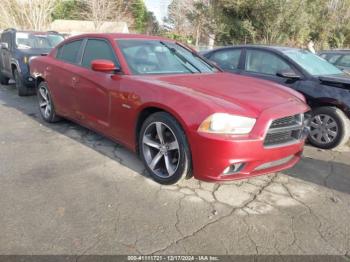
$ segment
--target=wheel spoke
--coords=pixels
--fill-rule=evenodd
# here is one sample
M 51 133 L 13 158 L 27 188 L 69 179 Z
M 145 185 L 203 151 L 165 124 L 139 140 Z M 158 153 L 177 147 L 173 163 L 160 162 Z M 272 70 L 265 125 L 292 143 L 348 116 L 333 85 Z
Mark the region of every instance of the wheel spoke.
M 337 134 L 338 133 L 329 129 L 327 130 L 327 134 L 333 138 L 336 137 Z
M 46 107 L 47 106 L 47 102 L 45 101 L 43 102 L 42 102 L 39 104 L 41 108 Z
M 327 125 L 327 128 L 332 128 L 337 127 L 337 123 L 334 121 L 330 123 Z
M 46 90 L 42 88 L 40 88 L 39 91 L 42 98 L 46 101 L 48 101 L 47 96 Z
M 164 145 L 163 131 L 163 127 L 161 123 L 160 122 L 156 122 L 156 128 L 158 137 L 162 145 L 163 143 Z
M 158 152 L 156 156 L 154 157 L 149 165 L 149 167 L 153 170 L 154 170 L 157 164 L 161 159 L 163 155 L 161 152 Z
M 169 157 L 169 155 L 164 155 L 165 163 L 166 168 L 169 175 L 170 177 L 173 173 L 174 175 L 175 169 L 171 163 Z
M 153 140 L 146 136 L 144 136 L 143 139 L 143 143 L 150 147 L 157 148 L 155 149 L 160 149 L 160 147 L 161 145 L 157 142 Z
M 49 104 L 48 104 L 45 109 L 45 116 L 48 117 L 50 116 L 51 109 Z
M 168 150 L 179 150 L 179 145 L 177 141 L 177 140 L 174 141 L 168 144 Z
M 318 134 L 321 133 L 319 129 L 315 129 L 311 131 L 310 130 L 310 135 L 313 136 Z
M 323 123 L 327 124 L 330 119 L 330 116 L 326 115 L 325 114 L 323 121 Z
M 316 135 L 316 139 L 319 143 L 323 143 L 322 138 L 322 133 L 320 132 L 319 131 Z
M 324 133 L 323 136 L 323 137 L 327 143 L 331 142 L 331 140 L 328 135 L 329 134 Z
M 322 121 L 320 115 L 317 115 L 313 118 L 317 121 L 315 122 L 320 125 L 321 123 L 322 125 Z

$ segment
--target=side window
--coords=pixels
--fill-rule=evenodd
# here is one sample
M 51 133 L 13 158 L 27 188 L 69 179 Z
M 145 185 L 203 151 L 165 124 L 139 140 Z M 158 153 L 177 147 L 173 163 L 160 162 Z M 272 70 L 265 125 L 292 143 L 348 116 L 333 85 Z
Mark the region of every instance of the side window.
M 341 55 L 333 54 L 331 54 L 329 55 L 327 60 L 331 63 L 333 64 L 339 59 Z
M 82 62 L 82 66 L 89 68 L 91 67 L 91 62 L 94 60 L 99 59 L 103 59 L 112 61 L 117 65 L 119 66 L 119 64 L 112 48 L 105 40 L 101 40 L 91 39 L 87 41 L 87 42 L 84 53 Z
M 78 56 L 82 42 L 84 40 L 79 40 L 71 42 L 70 42 L 60 47 L 57 52 L 56 58 L 70 63 L 77 63 Z
M 238 67 L 242 49 L 234 49 L 228 50 L 230 49 L 226 50 L 223 50 L 214 52 L 210 58 L 210 60 L 214 61 L 215 62 L 223 69 L 230 70 L 237 69 Z
M 293 69 L 285 62 L 280 58 L 274 54 L 268 52 L 257 50 L 247 50 L 246 53 L 246 71 L 264 74 L 271 75 L 276 75 L 277 72 L 283 70 L 293 71 Z
M 336 64 L 336 65 L 346 67 L 350 67 L 350 55 L 344 55 Z

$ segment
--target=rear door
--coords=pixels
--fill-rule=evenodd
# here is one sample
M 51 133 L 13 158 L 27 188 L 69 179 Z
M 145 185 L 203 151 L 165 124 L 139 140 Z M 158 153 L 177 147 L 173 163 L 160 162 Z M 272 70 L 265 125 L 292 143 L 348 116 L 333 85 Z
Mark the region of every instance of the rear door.
M 225 71 L 231 72 L 234 73 L 239 73 L 240 71 L 241 60 L 242 50 L 241 48 L 226 48 L 228 49 L 223 49 L 216 51 L 215 51 L 207 58 L 214 62 L 218 65 Z
M 47 79 L 52 96 L 53 95 L 57 110 L 61 115 L 74 119 L 78 119 L 77 110 L 78 112 L 78 107 L 76 93 L 76 88 L 78 79 L 77 76 L 79 72 L 80 68 L 79 63 L 81 59 L 82 46 L 84 39 L 80 39 L 78 40 L 74 40 L 63 45 L 58 48 L 56 56 L 56 62 L 46 66 L 48 67 L 46 69 L 48 75 Z
M 112 77 L 112 72 L 107 73 L 94 71 L 91 68 L 91 62 L 98 59 L 109 60 L 113 62 L 119 69 L 120 67 L 118 60 L 111 45 L 107 39 L 99 38 L 92 39 L 88 39 L 85 46 L 81 62 L 81 69 L 80 73 L 77 77 L 76 95 L 79 106 L 78 113 L 80 116 L 89 127 L 100 130 L 105 133 L 110 127 L 110 92 L 117 92 L 119 88 L 119 81 Z M 116 118 L 119 116 L 112 116 Z
M 295 72 L 300 75 L 288 62 L 281 57 L 274 53 L 269 51 L 255 49 L 251 49 L 247 48 L 245 51 L 244 74 L 250 76 L 272 81 L 281 84 L 289 86 L 294 86 L 300 81 L 296 80 L 292 80 L 277 76 L 277 71 L 291 71 Z

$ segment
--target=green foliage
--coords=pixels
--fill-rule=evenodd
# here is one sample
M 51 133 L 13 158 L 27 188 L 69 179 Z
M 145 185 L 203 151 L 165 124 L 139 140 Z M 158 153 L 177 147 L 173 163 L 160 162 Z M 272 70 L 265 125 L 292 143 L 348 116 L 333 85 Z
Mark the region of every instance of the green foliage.
M 81 1 L 75 0 L 59 0 L 56 5 L 54 9 L 52 14 L 52 18 L 53 20 L 60 19 L 80 19 L 80 14 L 83 8 L 83 5 Z
M 134 27 L 136 31 L 141 32 L 145 32 L 146 30 L 146 26 L 149 20 L 152 19 L 147 9 L 143 0 L 133 0 L 130 6 L 132 7 L 130 7 L 134 20 Z
M 203 6 L 195 5 L 197 12 L 205 15 L 210 22 L 210 26 L 206 25 L 201 29 L 204 32 L 209 30 L 216 35 L 216 45 L 247 43 L 279 44 L 297 46 L 304 46 L 312 39 L 316 44 L 318 48 L 337 47 L 342 47 L 350 44 L 350 0 L 210 0 L 200 0 L 196 3 L 201 3 L 207 6 L 211 10 L 203 11 Z M 195 22 L 195 17 L 189 16 L 190 21 Z

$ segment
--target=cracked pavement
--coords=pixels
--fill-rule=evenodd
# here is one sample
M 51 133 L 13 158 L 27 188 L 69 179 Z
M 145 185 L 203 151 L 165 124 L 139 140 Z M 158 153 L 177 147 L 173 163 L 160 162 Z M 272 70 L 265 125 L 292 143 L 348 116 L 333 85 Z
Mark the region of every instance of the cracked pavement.
M 67 255 L 100 254 L 292 254 L 332 254 L 345 256 L 350 250 L 350 147 L 346 146 L 339 151 L 323 151 L 307 146 L 302 161 L 292 169 L 279 173 L 243 180 L 221 183 L 206 183 L 194 179 L 186 180 L 177 186 L 162 186 L 154 182 L 148 177 L 144 167 L 135 155 L 119 145 L 69 121 L 63 121 L 56 124 L 46 124 L 41 120 L 34 97 L 18 98 L 15 87 L 0 87 L 0 254 L 63 254 Z

